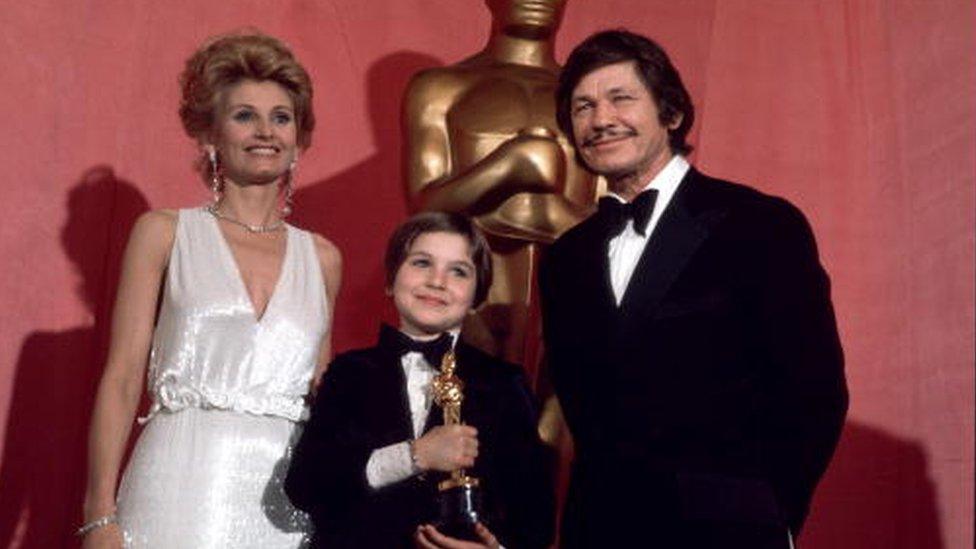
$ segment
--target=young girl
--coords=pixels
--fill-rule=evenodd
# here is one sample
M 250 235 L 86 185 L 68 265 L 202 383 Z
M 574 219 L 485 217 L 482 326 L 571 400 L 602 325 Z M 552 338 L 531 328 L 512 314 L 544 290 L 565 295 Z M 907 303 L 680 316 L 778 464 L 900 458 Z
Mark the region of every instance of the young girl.
M 520 368 L 490 356 L 458 340 L 464 316 L 484 300 L 491 282 L 490 254 L 483 236 L 465 216 L 433 212 L 416 215 L 398 228 L 389 241 L 385 262 L 387 289 L 399 313 L 399 330 L 383 324 L 376 346 L 339 355 L 329 367 L 304 434 L 296 448 L 285 489 L 295 505 L 311 513 L 316 528 L 315 547 L 500 547 L 548 547 L 553 535 L 553 503 L 550 477 L 545 464 L 545 453 L 536 431 L 536 410 Z M 485 523 L 475 527 L 479 542 L 467 542 L 446 536 L 430 524 L 437 518 L 437 483 L 459 467 L 480 479 Z M 463 382 L 462 425 L 443 426 L 442 411 L 431 397 L 431 381 L 438 372 L 443 354 L 454 345 L 457 375 Z

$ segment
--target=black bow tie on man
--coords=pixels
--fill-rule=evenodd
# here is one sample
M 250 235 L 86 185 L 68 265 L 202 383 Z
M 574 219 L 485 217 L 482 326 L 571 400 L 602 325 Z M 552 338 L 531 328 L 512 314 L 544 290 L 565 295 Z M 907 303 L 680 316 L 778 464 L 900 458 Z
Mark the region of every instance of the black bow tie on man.
M 657 189 L 650 189 L 640 193 L 631 203 L 622 202 L 613 196 L 604 196 L 599 201 L 598 210 L 599 214 L 604 220 L 608 236 L 612 238 L 622 232 L 628 220 L 632 219 L 634 223 L 634 230 L 642 236 L 646 236 L 646 230 L 652 214 L 658 193 Z
M 452 347 L 453 343 L 453 338 L 452 334 L 445 332 L 436 338 L 431 340 L 416 340 L 397 330 L 391 329 L 394 332 L 390 342 L 394 349 L 397 356 L 402 356 L 407 353 L 412 352 L 416 352 L 421 353 L 428 364 L 435 369 L 440 369 L 441 363 L 444 356 Z

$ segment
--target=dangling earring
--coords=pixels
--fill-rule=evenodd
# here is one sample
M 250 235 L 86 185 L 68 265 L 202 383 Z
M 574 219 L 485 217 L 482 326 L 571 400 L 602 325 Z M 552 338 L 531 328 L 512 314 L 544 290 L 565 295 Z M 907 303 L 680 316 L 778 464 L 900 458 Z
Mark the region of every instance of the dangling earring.
M 216 150 L 213 148 L 208 148 L 208 153 L 207 151 L 211 172 L 211 183 L 210 187 L 213 195 L 213 199 L 212 208 L 217 208 L 222 197 L 222 181 L 220 175 Z
M 294 192 L 293 185 L 293 180 L 294 174 L 297 169 L 297 164 L 298 160 L 296 156 L 289 165 L 289 168 L 284 180 L 284 198 L 281 210 L 281 217 L 283 218 L 288 216 L 292 212 L 293 196 Z

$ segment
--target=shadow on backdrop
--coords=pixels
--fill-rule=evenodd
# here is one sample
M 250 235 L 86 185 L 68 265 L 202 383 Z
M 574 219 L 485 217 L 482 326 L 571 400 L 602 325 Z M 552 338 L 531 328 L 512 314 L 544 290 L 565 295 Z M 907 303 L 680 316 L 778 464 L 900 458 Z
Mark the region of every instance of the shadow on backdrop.
M 372 344 L 380 320 L 393 321 L 395 316 L 384 294 L 383 254 L 388 236 L 405 217 L 407 211 L 401 157 L 402 135 L 400 116 L 401 101 L 410 78 L 418 71 L 441 65 L 439 60 L 428 55 L 409 51 L 400 51 L 381 57 L 367 71 L 365 87 L 375 152 L 367 158 L 333 176 L 320 181 L 304 184 L 300 182 L 295 194 L 291 221 L 300 227 L 317 232 L 333 241 L 342 252 L 344 261 L 342 290 L 334 323 L 333 342 L 335 352 Z M 321 113 L 320 132 L 329 133 L 329 112 Z
M 930 476 L 925 451 L 919 444 L 895 437 L 876 428 L 848 420 L 829 470 L 817 490 L 811 513 L 800 540 L 802 549 L 828 549 L 843 548 L 866 549 L 940 549 L 944 547 L 934 485 Z
M 118 281 L 121 257 L 129 231 L 136 218 L 148 209 L 147 201 L 132 183 L 117 178 L 110 166 L 99 165 L 84 172 L 67 196 L 68 219 L 60 233 L 61 243 L 78 276 L 77 293 L 91 317 L 91 323 L 56 332 L 37 331 L 29 335 L 23 343 L 16 368 L 0 476 L 0 547 L 49 548 L 74 546 L 73 532 L 81 520 L 83 492 L 85 487 L 86 443 L 91 407 L 107 348 L 111 310 Z

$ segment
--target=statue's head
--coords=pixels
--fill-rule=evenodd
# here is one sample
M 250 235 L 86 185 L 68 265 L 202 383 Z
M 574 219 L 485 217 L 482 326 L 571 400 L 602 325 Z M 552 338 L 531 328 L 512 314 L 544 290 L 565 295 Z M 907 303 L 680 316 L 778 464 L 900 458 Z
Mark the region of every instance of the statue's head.
M 493 25 L 496 30 L 524 38 L 545 38 L 551 35 L 559 26 L 566 0 L 485 0 L 493 16 Z

